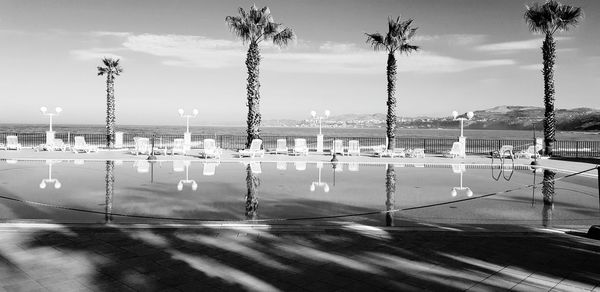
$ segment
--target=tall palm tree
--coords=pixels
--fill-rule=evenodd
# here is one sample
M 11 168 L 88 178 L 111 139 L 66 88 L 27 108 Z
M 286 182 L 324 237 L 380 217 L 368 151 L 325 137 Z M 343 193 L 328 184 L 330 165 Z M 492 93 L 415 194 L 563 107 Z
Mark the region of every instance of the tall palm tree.
M 238 11 L 239 16 L 228 16 L 224 19 L 233 33 L 246 44 L 249 44 L 246 61 L 248 75 L 247 80 L 247 104 L 248 108 L 247 125 L 247 140 L 246 147 L 250 146 L 252 139 L 259 138 L 260 134 L 260 129 L 261 117 L 259 105 L 260 99 L 259 64 L 261 59 L 260 55 L 259 44 L 263 41 L 271 41 L 276 45 L 281 47 L 285 46 L 295 38 L 295 34 L 290 28 L 284 27 L 279 23 L 275 23 L 268 7 L 260 9 L 253 5 L 247 13 L 241 6 Z
M 113 148 L 115 141 L 114 129 L 115 119 L 115 107 L 114 86 L 114 82 L 115 76 L 119 76 L 123 71 L 123 70 L 119 63 L 120 59 L 104 58 L 102 60 L 104 67 L 98 66 L 98 76 L 106 75 L 107 79 L 106 83 L 108 88 L 106 89 L 107 95 L 107 109 L 106 120 L 107 140 L 106 138 L 108 148 Z
M 544 121 L 545 154 L 551 156 L 553 151 L 553 146 L 555 139 L 555 125 L 556 123 L 554 109 L 555 94 L 554 81 L 554 67 L 556 56 L 556 43 L 553 36 L 555 32 L 566 31 L 579 24 L 583 17 L 583 12 L 581 8 L 562 4 L 554 0 L 549 0 L 542 4 L 536 3 L 531 6 L 527 6 L 524 15 L 525 20 L 532 32 L 545 34 L 545 38 L 542 46 L 543 61 L 544 93 L 544 104 L 545 108 Z
M 396 19 L 388 18 L 388 32 L 384 35 L 378 33 L 366 34 L 368 43 L 377 51 L 385 51 L 388 53 L 387 64 L 387 117 L 386 121 L 388 142 L 387 149 L 392 150 L 395 146 L 395 130 L 397 122 L 396 111 L 396 100 L 395 96 L 396 82 L 396 73 L 397 68 L 395 54 L 396 52 L 408 54 L 419 49 L 419 47 L 410 44 L 411 40 L 415 36 L 417 28 L 412 26 L 413 19 L 403 20 L 398 16 Z
M 544 169 L 544 176 L 542 184 L 543 203 L 542 216 L 542 223 L 545 228 L 552 219 L 553 204 L 555 192 L 555 172 L 548 169 Z

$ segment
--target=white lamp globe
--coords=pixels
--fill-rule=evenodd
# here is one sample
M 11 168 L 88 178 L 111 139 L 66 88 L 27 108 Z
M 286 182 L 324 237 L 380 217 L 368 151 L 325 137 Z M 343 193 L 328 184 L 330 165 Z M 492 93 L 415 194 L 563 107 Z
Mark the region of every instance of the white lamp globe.
M 474 115 L 474 113 L 470 111 L 470 112 L 467 113 L 467 115 L 468 119 L 472 119 Z
M 451 196 L 454 197 L 458 196 L 457 195 L 457 192 L 454 188 L 451 192 Z
M 57 114 L 61 112 L 62 112 L 62 108 L 60 107 L 56 107 L 55 109 Z
M 62 185 L 57 179 L 54 185 L 55 189 L 57 189 L 61 188 Z
M 198 109 L 193 109 L 193 114 L 194 116 L 198 115 L 199 112 Z
M 182 109 L 178 109 L 178 111 L 179 115 L 183 116 L 184 112 L 184 110 Z
M 313 192 L 314 192 L 316 188 L 314 183 L 312 183 L 310 187 L 310 191 Z
M 180 181 L 177 185 L 177 189 L 178 191 L 182 191 L 183 189 L 183 183 L 181 182 Z
M 457 111 L 453 111 L 452 114 L 453 118 L 456 119 L 458 115 L 458 112 Z
M 43 107 L 40 108 L 40 110 L 43 114 L 44 113 L 47 111 L 47 108 L 43 106 Z
M 198 186 L 198 185 L 194 180 L 192 183 L 192 190 L 195 191 L 197 190 Z
M 328 193 L 330 190 L 329 185 L 327 184 L 325 184 L 324 188 L 324 192 Z
M 325 115 L 327 118 L 330 114 L 330 111 L 329 110 L 325 110 Z
M 468 197 L 472 197 L 473 195 L 473 194 L 472 190 L 469 189 L 468 188 L 466 193 Z
M 45 181 L 42 181 L 39 186 L 41 189 L 45 189 L 46 185 Z
M 314 110 L 310 112 L 311 115 L 314 119 L 316 116 L 316 110 L 315 112 Z

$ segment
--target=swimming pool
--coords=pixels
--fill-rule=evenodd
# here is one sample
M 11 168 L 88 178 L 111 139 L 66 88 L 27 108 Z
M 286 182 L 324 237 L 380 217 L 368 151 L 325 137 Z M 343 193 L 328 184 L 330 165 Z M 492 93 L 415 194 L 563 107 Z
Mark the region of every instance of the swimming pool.
M 323 224 L 334 221 L 350 221 L 375 226 L 439 223 L 468 224 L 513 224 L 543 226 L 587 225 L 600 223 L 600 206 L 596 179 L 580 176 L 567 177 L 562 173 L 546 170 L 535 173 L 526 166 L 494 167 L 487 165 L 383 164 L 287 162 L 253 162 L 249 163 L 185 160 L 150 162 L 144 161 L 26 160 L 0 160 L 0 220 L 11 222 L 18 221 L 73 223 L 192 223 L 212 221 L 264 220 L 269 223 L 298 223 Z

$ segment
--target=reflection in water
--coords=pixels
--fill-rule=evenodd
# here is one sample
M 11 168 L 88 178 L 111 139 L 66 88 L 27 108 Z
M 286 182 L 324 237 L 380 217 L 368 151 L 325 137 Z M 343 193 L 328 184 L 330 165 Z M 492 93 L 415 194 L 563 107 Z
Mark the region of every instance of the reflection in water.
M 48 183 L 49 184 L 54 184 L 54 188 L 57 189 L 61 188 L 61 184 L 59 180 L 54 178 L 52 178 L 52 165 L 61 162 L 58 160 L 46 160 L 46 164 L 48 165 L 48 178 L 42 180 L 39 186 L 41 189 L 45 189 Z
M 395 198 L 396 184 L 396 176 L 394 166 L 393 164 L 387 164 L 386 177 L 386 212 L 386 226 L 394 226 L 393 215 L 390 211 L 394 209 Z
M 547 227 L 549 222 L 552 220 L 552 212 L 554 207 L 553 202 L 555 193 L 554 178 L 556 173 L 553 171 L 548 169 L 544 169 L 543 175 L 544 174 L 542 186 L 543 201 L 542 218 L 542 223 L 544 227 Z
M 452 197 L 456 197 L 458 195 L 458 191 L 465 191 L 465 194 L 469 197 L 473 196 L 473 192 L 469 187 L 463 186 L 463 174 L 466 170 L 466 166 L 463 164 L 452 164 L 452 167 L 453 173 L 459 174 L 459 186 L 457 187 L 453 187 L 451 194 Z
M 246 202 L 245 211 L 246 219 L 253 220 L 257 219 L 258 197 L 258 188 L 260 184 L 260 179 L 253 171 L 252 165 L 248 164 L 246 168 L 247 173 L 246 178 L 247 194 L 245 198 Z
M 310 191 L 313 192 L 316 190 L 316 187 L 323 188 L 323 191 L 326 193 L 330 191 L 329 186 L 326 182 L 322 182 L 321 177 L 323 165 L 323 162 L 317 162 L 316 166 L 318 170 L 318 181 L 315 182 L 315 181 L 312 182 L 310 187 Z
M 112 220 L 112 208 L 113 204 L 114 184 L 114 165 L 115 167 L 114 161 L 108 160 L 106 163 L 105 189 L 106 190 L 105 201 L 105 223 L 110 223 Z

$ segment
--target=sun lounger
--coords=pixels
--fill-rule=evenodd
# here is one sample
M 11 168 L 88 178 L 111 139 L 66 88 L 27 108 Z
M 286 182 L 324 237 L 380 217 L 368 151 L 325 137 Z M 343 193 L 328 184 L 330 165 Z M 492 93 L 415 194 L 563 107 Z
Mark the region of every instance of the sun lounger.
M 513 150 L 513 146 L 511 145 L 503 145 L 498 151 L 494 151 L 492 154 L 492 156 L 502 158 L 508 157 L 510 158 L 514 158 Z
M 514 155 L 518 158 L 525 158 L 529 159 L 534 158 L 539 158 L 540 156 L 539 151 L 542 149 L 541 146 L 532 146 L 534 145 L 530 146 L 525 150 L 520 151 Z
M 149 155 L 151 151 L 151 147 L 150 145 L 149 138 L 141 137 L 134 137 L 134 147 L 131 153 L 136 155 L 143 154 Z
M 275 152 L 275 154 L 279 154 L 280 153 L 284 154 L 288 154 L 288 148 L 286 144 L 286 139 L 277 139 L 277 146 Z
M 445 153 L 444 154 L 445 157 L 449 157 L 453 158 L 462 157 L 464 158 L 463 153 L 464 153 L 463 148 L 463 144 L 460 142 L 454 142 L 452 146 L 451 150 Z
M 374 146 L 373 149 L 374 155 L 380 157 L 388 157 L 392 158 L 397 157 L 406 157 L 406 153 L 404 148 L 396 148 L 392 150 L 388 150 L 385 145 L 380 145 L 378 146 Z
M 265 153 L 263 149 L 261 149 L 262 144 L 262 140 L 260 139 L 253 139 L 251 143 L 250 148 L 248 149 L 239 150 L 238 154 L 240 158 L 241 157 L 249 157 L 253 158 L 257 156 L 263 157 Z
M 174 139 L 173 143 L 173 147 L 171 149 L 171 155 L 180 154 L 185 155 L 186 153 L 186 148 L 184 144 L 184 139 L 180 138 L 176 138 L 178 139 Z
M 339 140 L 339 139 L 333 141 L 333 145 L 331 153 L 332 155 L 335 154 L 339 154 L 344 155 L 344 151 L 343 140 Z
M 21 145 L 18 141 L 18 137 L 16 136 L 7 136 L 6 138 L 7 142 L 5 146 L 6 148 L 4 149 L 9 150 L 21 150 L 22 146 Z
M 5 144 L 1 143 L 0 144 L 0 149 L 5 150 L 6 150 L 6 148 Z
M 204 139 L 203 144 L 203 149 L 201 149 L 199 153 L 200 157 L 207 158 L 213 158 L 220 159 L 222 151 L 221 149 L 216 146 L 216 141 L 213 139 Z M 264 151 L 263 154 L 264 156 Z
M 357 140 L 350 140 L 348 144 L 348 149 L 347 153 L 349 156 L 352 155 L 356 155 L 360 156 L 360 150 L 359 141 Z
M 425 157 L 424 150 L 423 148 L 415 148 L 407 152 L 409 153 L 408 156 L 412 158 L 423 158 Z
M 298 139 L 294 139 L 294 142 L 293 155 L 308 155 L 308 148 L 306 143 L 306 139 L 300 138 L 296 138 Z
M 72 146 L 72 151 L 75 153 L 83 152 L 88 153 L 93 152 L 97 152 L 98 150 L 97 146 L 88 145 L 85 140 L 84 136 L 76 136 L 74 137 L 75 143 L 73 147 Z

